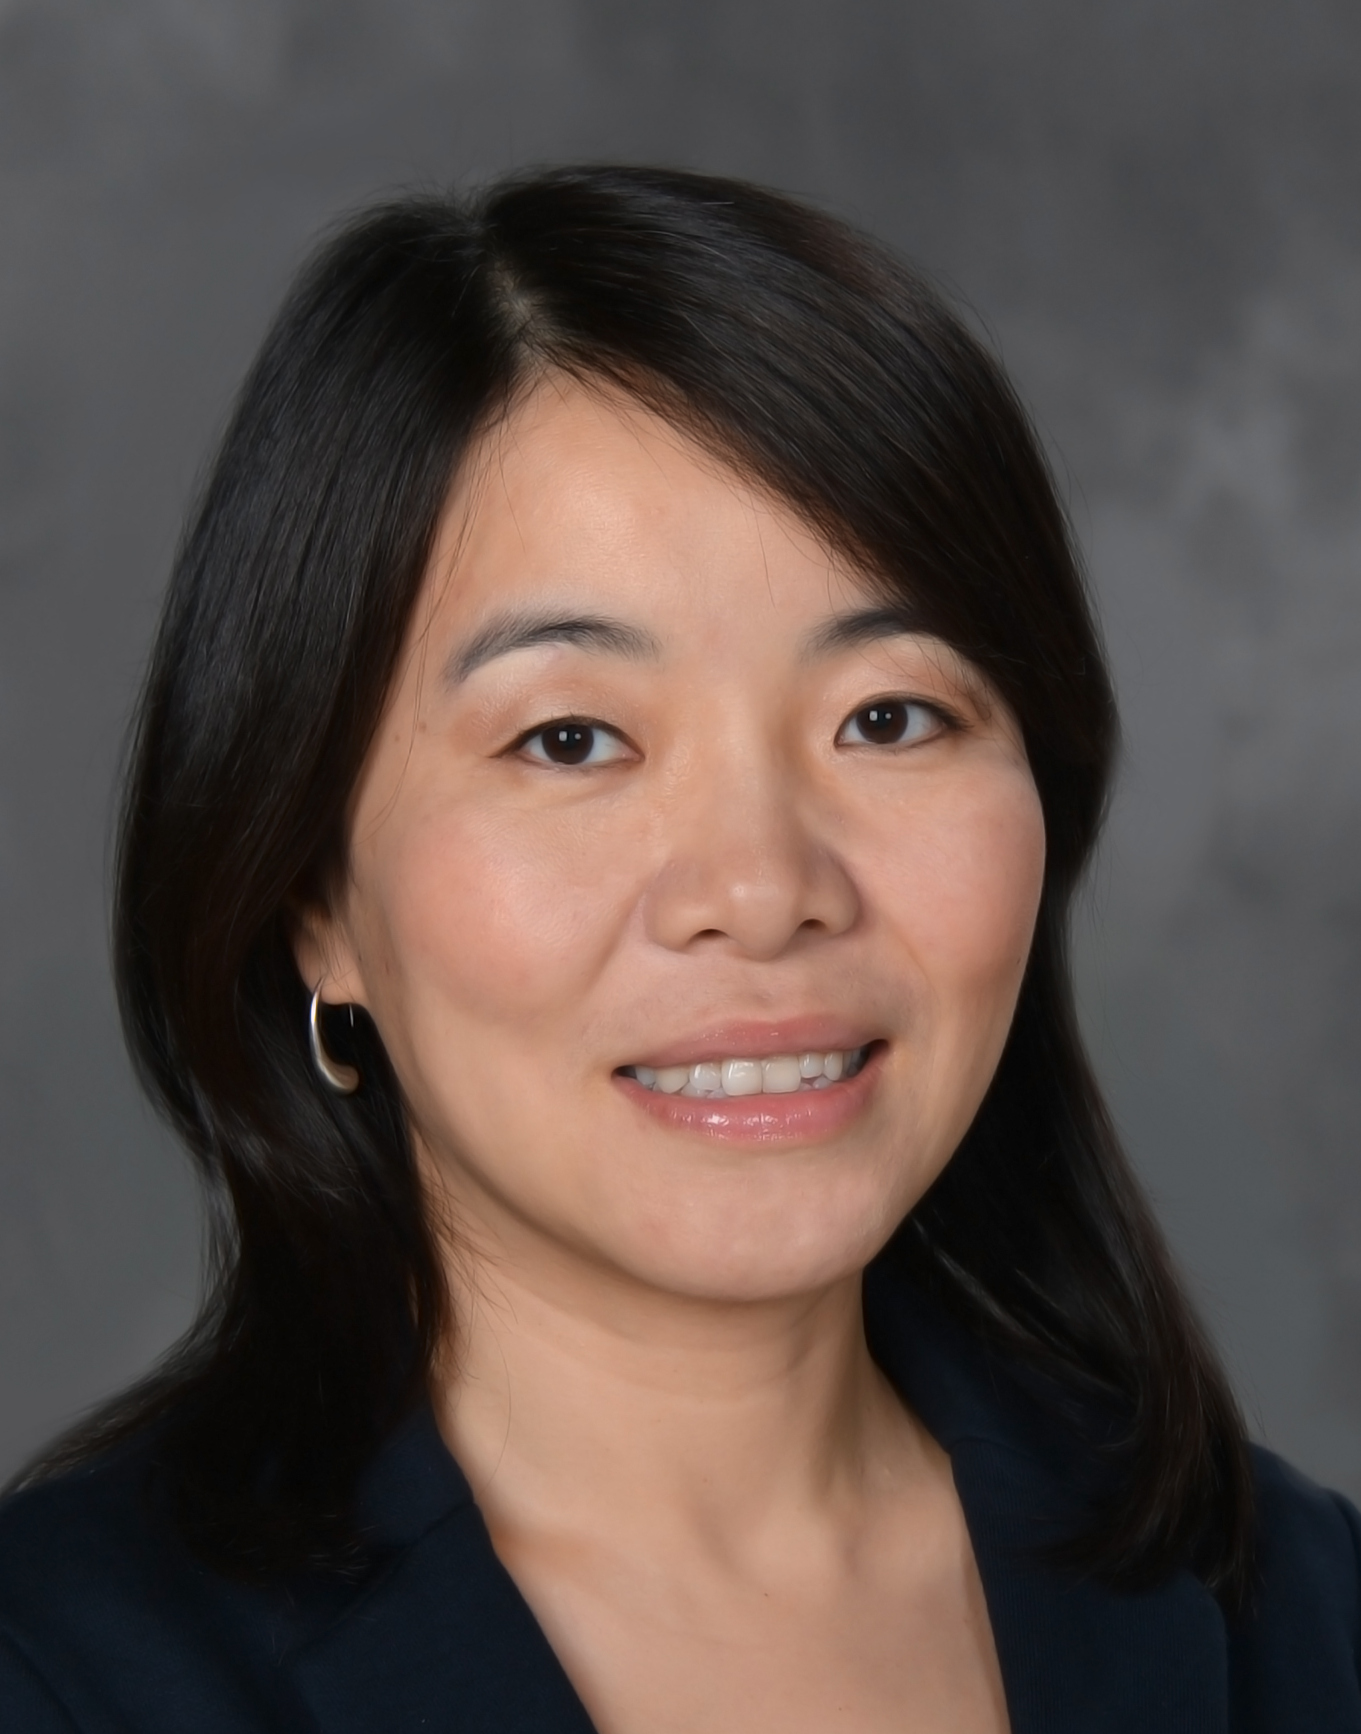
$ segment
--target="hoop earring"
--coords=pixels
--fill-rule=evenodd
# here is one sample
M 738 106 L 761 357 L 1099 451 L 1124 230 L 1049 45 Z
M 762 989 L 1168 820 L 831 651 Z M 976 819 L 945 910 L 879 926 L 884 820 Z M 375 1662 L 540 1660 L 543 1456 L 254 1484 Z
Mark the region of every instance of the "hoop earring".
M 312 1063 L 319 1077 L 330 1090 L 339 1095 L 351 1095 L 359 1088 L 360 1073 L 353 1067 L 333 1060 L 326 1052 L 320 1027 L 319 1015 L 321 984 L 319 983 L 312 996 L 309 1011 L 309 1041 Z

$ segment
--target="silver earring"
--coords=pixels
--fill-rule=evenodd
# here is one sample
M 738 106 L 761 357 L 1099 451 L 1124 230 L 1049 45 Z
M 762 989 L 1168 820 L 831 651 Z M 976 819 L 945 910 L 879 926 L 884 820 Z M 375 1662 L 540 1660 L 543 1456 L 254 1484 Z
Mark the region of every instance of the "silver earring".
M 319 984 L 312 996 L 309 1013 L 309 1039 L 312 1062 L 317 1073 L 330 1090 L 340 1095 L 352 1095 L 359 1088 L 360 1074 L 354 1067 L 334 1061 L 326 1052 L 320 1028 L 319 1015 L 321 985 Z

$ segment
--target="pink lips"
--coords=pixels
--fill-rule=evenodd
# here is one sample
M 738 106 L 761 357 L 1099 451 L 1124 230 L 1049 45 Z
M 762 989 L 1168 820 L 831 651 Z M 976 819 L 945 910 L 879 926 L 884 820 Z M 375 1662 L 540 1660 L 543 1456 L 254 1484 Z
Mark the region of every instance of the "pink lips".
M 884 1047 L 876 1043 L 860 1071 L 823 1089 L 728 1098 L 690 1097 L 648 1089 L 618 1072 L 612 1082 L 643 1112 L 668 1127 L 722 1140 L 758 1145 L 814 1143 L 836 1135 L 860 1116 L 878 1084 Z M 757 1059 L 791 1051 L 815 1051 L 862 1046 L 867 1038 L 857 1040 L 823 1039 L 820 1025 L 814 1039 L 759 1046 L 748 1045 L 751 1035 L 744 1031 L 744 1046 L 726 1041 L 706 1054 L 702 1046 L 673 1051 L 677 1058 L 638 1063 L 667 1065 L 737 1053 Z M 781 1026 L 782 1037 L 793 1026 Z
M 631 1063 L 658 1069 L 673 1065 L 690 1064 L 733 1057 L 764 1059 L 779 1055 L 840 1050 L 849 1052 L 873 1042 L 877 1032 L 841 1019 L 824 1016 L 809 1016 L 776 1023 L 751 1021 L 710 1027 L 651 1051 L 631 1056 Z

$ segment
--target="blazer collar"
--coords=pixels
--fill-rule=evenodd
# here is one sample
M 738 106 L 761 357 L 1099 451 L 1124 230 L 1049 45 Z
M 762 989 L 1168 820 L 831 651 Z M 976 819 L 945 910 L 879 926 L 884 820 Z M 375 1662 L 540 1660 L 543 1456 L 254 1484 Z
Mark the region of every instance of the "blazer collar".
M 444 1445 L 428 1404 L 416 1412 L 380 1454 L 361 1489 L 360 1514 L 382 1564 L 333 1626 L 290 1658 L 293 1677 L 322 1734 L 431 1734 L 594 1734 L 593 1725 L 526 1602 L 498 1559 L 466 1479 Z
M 1099 1484 L 1098 1466 L 1006 1363 L 948 1320 L 882 1259 L 866 1276 L 866 1320 L 872 1351 L 905 1400 L 948 1453 L 983 1584 L 1006 1691 L 1013 1734 L 1223 1734 L 1230 1724 L 1226 1626 L 1217 1601 L 1189 1571 L 1180 1571 L 1156 1588 L 1139 1593 L 1120 1592 L 1052 1562 L 1052 1548 L 1075 1533 Z
M 986 1596 L 1015 1734 L 1224 1734 L 1228 1727 L 1226 1633 L 1218 1605 L 1188 1572 L 1142 1594 L 1120 1594 L 1050 1563 L 1045 1549 L 1073 1530 L 1092 1487 L 1080 1460 L 1005 1366 L 953 1326 L 882 1262 L 866 1276 L 867 1321 L 874 1354 L 906 1400 L 950 1455 Z M 429 1734 L 593 1734 L 593 1725 L 531 1611 L 496 1555 L 466 1480 L 443 1444 L 429 1409 L 423 1407 L 387 1445 L 365 1480 L 360 1508 L 383 1563 L 334 1624 L 290 1658 L 294 1678 L 323 1734 Z

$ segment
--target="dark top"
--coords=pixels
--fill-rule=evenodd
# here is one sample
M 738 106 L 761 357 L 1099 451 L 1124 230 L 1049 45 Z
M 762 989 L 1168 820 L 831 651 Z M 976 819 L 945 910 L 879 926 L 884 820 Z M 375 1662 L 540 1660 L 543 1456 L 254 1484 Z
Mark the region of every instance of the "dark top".
M 376 1546 L 375 1565 L 361 1584 L 306 1578 L 257 1589 L 221 1579 L 186 1554 L 148 1493 L 149 1445 L 134 1442 L 92 1466 L 11 1497 L 0 1509 L 0 1728 L 7 1734 L 513 1734 L 592 1734 L 590 1721 L 547 1641 L 494 1551 L 467 1484 L 425 1409 L 384 1450 L 365 1482 L 362 1509 Z M 1015 1734 L 1360 1734 L 1361 1516 L 1346 1500 L 1318 1489 L 1266 1452 L 1256 1453 L 1260 1510 L 1260 1584 L 1251 1616 L 1228 1623 L 1215 1600 L 1188 1571 L 1145 1593 L 1118 1593 L 1047 1564 L 1044 1544 L 1073 1524 L 1083 1478 L 1071 1450 L 1004 1368 L 888 1278 L 871 1272 L 866 1301 L 871 1340 L 879 1362 L 950 1456 L 984 1586 Z

